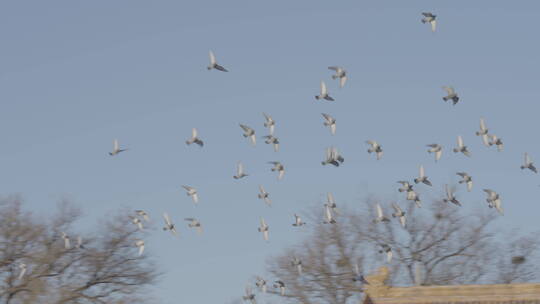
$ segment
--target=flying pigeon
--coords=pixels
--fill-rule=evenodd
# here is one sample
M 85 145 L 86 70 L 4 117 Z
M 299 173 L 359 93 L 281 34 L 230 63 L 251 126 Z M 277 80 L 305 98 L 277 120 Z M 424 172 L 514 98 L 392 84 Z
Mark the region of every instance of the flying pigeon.
M 500 152 L 502 151 L 504 146 L 502 140 L 495 135 L 493 134 L 488 134 L 489 140 L 489 146 L 496 145 L 498 152 Z
M 538 174 L 537 169 L 534 165 L 527 152 L 525 152 L 524 157 L 524 164 L 519 167 L 523 170 L 524 169 L 529 169 L 533 172 Z
M 443 199 L 443 202 L 447 203 L 450 202 L 458 206 L 461 206 L 461 204 L 456 198 L 453 192 L 447 184 L 445 184 L 445 188 L 446 198 Z
M 412 191 L 413 187 L 408 181 L 398 181 L 397 183 L 401 184 L 403 186 L 398 189 L 399 192 L 407 192 Z
M 135 246 L 139 248 L 138 255 L 141 256 L 143 254 L 144 250 L 144 248 L 145 244 L 143 240 L 138 239 L 137 241 L 136 239 Z
M 302 221 L 301 217 L 296 214 L 294 214 L 295 220 L 295 222 L 291 225 L 295 227 L 300 227 L 306 224 L 306 223 Z
M 421 19 L 421 21 L 423 24 L 428 23 L 430 23 L 432 31 L 433 32 L 435 32 L 436 28 L 436 15 L 435 15 L 430 12 L 424 12 L 421 14 L 425 17 Z
M 112 152 L 109 152 L 110 157 L 111 156 L 114 156 L 118 154 L 127 150 L 128 149 L 120 149 L 118 140 L 116 139 L 114 139 L 113 144 L 113 148 Z
M 266 223 L 263 217 L 262 219 L 261 217 L 260 222 L 260 226 L 258 229 L 258 231 L 263 233 L 263 237 L 265 241 L 268 241 L 269 239 L 269 227 Z
M 442 149 L 443 149 L 441 145 L 437 144 L 430 144 L 425 146 L 430 147 L 428 150 L 429 153 L 435 153 L 435 161 L 438 161 L 441 157 L 442 153 Z
M 392 206 L 395 211 L 392 215 L 392 217 L 397 218 L 399 218 L 400 223 L 402 227 L 405 227 L 406 223 L 406 212 L 403 211 L 400 207 L 400 206 L 394 203 L 393 202 Z
M 338 150 L 334 147 L 328 147 L 325 152 L 325 160 L 321 162 L 323 164 L 321 165 L 331 164 L 337 167 L 342 163 L 344 162 L 344 158 L 339 154 Z
M 267 289 L 267 284 L 266 280 L 265 280 L 261 277 L 257 276 L 255 285 L 260 289 L 261 289 L 261 292 L 266 293 Z
M 320 90 L 320 95 L 315 96 L 316 100 L 323 99 L 327 100 L 328 101 L 334 101 L 334 98 L 330 97 L 332 96 L 329 96 L 327 88 L 325 83 L 323 82 L 325 81 L 321 81 Z
M 461 177 L 462 177 L 462 180 L 459 181 L 460 184 L 465 183 L 466 183 L 467 189 L 470 192 L 472 190 L 473 184 L 472 177 L 470 176 L 465 172 L 457 172 L 456 174 Z
M 61 232 L 62 236 L 62 238 L 64 241 L 64 247 L 67 251 L 68 250 L 71 248 L 69 236 L 64 232 Z
M 265 113 L 263 113 L 264 117 L 265 117 L 265 121 L 264 126 L 265 127 L 269 128 L 270 135 L 272 135 L 274 134 L 275 122 L 271 116 Z
M 419 177 L 414 179 L 414 182 L 417 184 L 421 182 L 425 184 L 425 185 L 432 186 L 432 183 L 427 179 L 429 178 L 425 175 L 425 171 L 423 165 L 420 165 L 419 170 Z
M 274 166 L 271 170 L 272 172 L 277 171 L 278 173 L 278 180 L 280 180 L 283 178 L 285 171 L 284 167 L 280 162 L 276 161 L 272 161 L 267 163 L 275 165 Z
M 420 208 L 422 206 L 419 194 L 414 191 L 415 190 L 411 190 L 413 189 L 407 191 L 407 195 L 406 199 L 412 201 L 414 201 L 417 207 Z
M 163 216 L 165 221 L 165 225 L 163 228 L 164 231 L 170 230 L 169 231 L 176 236 L 178 236 L 177 232 L 175 228 L 175 226 L 171 221 L 167 213 L 163 213 Z
M 323 124 L 328 127 L 329 127 L 332 135 L 335 135 L 336 131 L 336 119 L 331 116 L 328 114 L 322 113 L 322 115 L 325 120 Z
M 359 269 L 358 263 L 355 263 L 354 268 L 354 276 L 352 280 L 355 282 L 359 282 L 363 284 L 369 285 L 369 283 L 361 273 Z
M 372 146 L 366 151 L 369 153 L 375 152 L 376 154 L 377 160 L 380 160 L 383 154 L 383 151 L 381 146 L 375 141 L 371 140 L 367 140 L 366 143 Z
M 238 162 L 237 165 L 237 174 L 234 176 L 232 177 L 235 179 L 239 179 L 247 176 L 249 175 L 244 172 L 243 164 L 240 162 Z
M 334 212 L 339 215 L 340 213 L 338 209 L 337 210 L 337 205 L 334 198 L 332 193 L 328 192 L 327 195 L 327 201 L 324 205 L 329 207 L 330 208 L 332 212 Z
M 381 248 L 379 251 L 379 253 L 386 253 L 387 258 L 387 262 L 390 263 L 391 263 L 392 257 L 393 255 L 392 250 L 390 246 L 386 244 L 380 244 Z
M 285 283 L 283 281 L 279 280 L 278 280 L 274 282 L 273 287 L 275 288 L 279 288 L 280 290 L 280 295 L 283 296 L 285 295 Z
M 150 221 L 149 216 L 144 210 L 135 210 L 136 214 L 140 216 L 147 222 L 149 222 Z
M 453 87 L 449 86 L 443 86 L 443 89 L 447 92 L 447 96 L 443 97 L 443 99 L 445 102 L 449 100 L 451 100 L 453 101 L 453 105 L 455 105 L 458 103 L 459 99 L 459 98 L 455 91 Z
M 189 222 L 188 227 L 192 228 L 196 228 L 198 234 L 200 234 L 203 232 L 201 223 L 200 222 L 200 221 L 194 218 L 185 218 L 184 220 Z
M 325 215 L 324 213 L 325 218 L 323 222 L 323 224 L 333 224 L 337 223 L 332 214 L 332 209 L 328 206 L 330 205 L 325 204 Z
M 483 144 L 486 146 L 489 146 L 488 131 L 487 126 L 486 128 L 485 122 L 483 118 L 481 118 L 480 121 L 480 130 L 476 132 L 476 135 L 482 137 Z
M 191 196 L 192 199 L 195 204 L 198 203 L 199 199 L 198 197 L 198 193 L 196 189 L 192 187 L 184 185 L 181 186 L 186 190 L 186 194 L 187 196 Z
M 210 65 L 206 68 L 209 70 L 215 69 L 220 71 L 227 72 L 229 71 L 222 66 L 217 63 L 216 58 L 213 52 L 211 51 L 209 51 Z
M 248 126 L 241 124 L 239 124 L 240 126 L 244 131 L 243 137 L 247 138 L 249 137 L 252 144 L 254 147 L 256 144 L 256 138 L 254 129 L 253 129 Z
M 258 194 L 258 198 L 261 199 L 263 199 L 266 204 L 270 206 L 271 206 L 271 200 L 269 198 L 269 193 L 267 192 L 266 191 L 262 185 L 259 185 L 259 189 L 260 193 Z
M 292 262 L 291 260 L 291 265 L 294 267 L 296 267 L 299 275 L 302 275 L 302 262 L 299 258 L 295 257 L 294 256 Z
M 244 301 L 248 301 L 248 299 L 251 303 L 252 304 L 256 304 L 255 295 L 251 290 L 252 289 L 248 286 L 246 286 L 245 290 L 245 294 L 247 295 L 243 296 L 243 298 Z
M 389 222 L 390 220 L 386 217 L 384 216 L 383 211 L 379 203 L 377 203 L 376 206 L 377 216 L 375 220 L 373 221 L 376 223 L 385 222 Z
M 130 216 L 131 220 L 133 224 L 137 225 L 137 226 L 139 230 L 143 230 L 144 226 L 143 228 L 143 224 L 142 222 L 139 218 L 134 216 Z
M 262 137 L 265 138 L 265 143 L 268 144 L 272 144 L 275 152 L 278 152 L 280 143 L 278 138 L 271 134 Z
M 200 146 L 201 147 L 203 147 L 204 143 L 199 137 L 198 139 L 198 132 L 196 128 L 193 128 L 192 131 L 192 135 L 190 139 L 185 142 L 187 143 L 185 144 L 190 145 L 194 143 Z
M 331 76 L 334 80 L 339 78 L 339 82 L 340 88 L 343 88 L 347 80 L 347 74 L 346 70 L 341 67 L 335 66 L 331 66 L 327 69 L 335 71 L 335 74 Z
M 466 145 L 465 147 L 463 140 L 461 136 L 458 136 L 457 139 L 457 147 L 453 149 L 453 152 L 457 153 L 460 152 L 469 157 L 471 156 L 470 152 L 468 150 Z
M 504 214 L 501 204 L 501 200 L 500 197 L 498 193 L 490 189 L 483 189 L 483 190 L 488 196 L 486 200 L 488 203 L 489 208 L 495 208 L 501 215 L 505 215 Z
M 20 281 L 23 277 L 25 274 L 27 270 L 27 265 L 23 263 L 19 263 L 19 265 L 18 266 L 20 271 L 17 279 L 18 280 Z

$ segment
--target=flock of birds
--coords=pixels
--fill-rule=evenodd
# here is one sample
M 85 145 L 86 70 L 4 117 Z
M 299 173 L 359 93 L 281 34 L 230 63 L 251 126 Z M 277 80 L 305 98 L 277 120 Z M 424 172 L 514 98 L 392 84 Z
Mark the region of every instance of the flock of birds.
M 406 200 L 414 202 L 419 209 L 422 205 L 420 195 L 415 191 L 414 186 L 421 183 L 428 186 L 433 186 L 426 173 L 424 167 L 420 164 L 418 176 L 413 179 L 413 183 L 404 180 L 398 182 L 402 186 L 397 190 L 406 194 Z M 503 150 L 503 141 L 494 134 L 489 132 L 484 119 L 480 119 L 480 128 L 475 134 L 481 138 L 484 145 L 488 147 L 495 146 L 499 152 Z M 264 127 L 268 129 L 268 135 L 263 136 L 265 144 L 271 144 L 275 152 L 279 151 L 280 140 L 275 135 L 276 122 L 268 113 L 263 113 L 265 120 Z M 335 214 L 340 214 L 332 193 L 327 193 L 327 200 L 324 204 L 323 224 L 337 224 Z M 345 162 L 336 147 L 328 147 L 320 164 L 338 167 Z M 488 208 L 494 208 L 502 215 L 503 211 L 499 194 L 491 189 L 483 189 L 487 196 Z M 130 216 L 131 222 L 142 231 L 145 223 L 150 221 L 149 215 L 143 210 L 135 210 L 135 214 Z M 347 81 L 347 72 L 343 67 L 331 66 L 327 68 L 335 72 L 330 78 L 339 81 L 339 87 L 343 88 Z M 377 160 L 383 158 L 383 148 L 376 140 L 366 140 L 369 154 L 374 153 Z M 390 216 L 397 219 L 402 227 L 406 226 L 406 212 L 397 204 L 393 202 L 392 207 L 394 211 Z M 321 81 L 319 94 L 315 96 L 315 100 L 325 100 L 331 102 L 336 100 L 331 95 L 325 82 Z M 450 86 L 444 86 L 447 95 L 441 98 L 445 101 L 451 101 L 454 106 L 459 103 L 460 98 L 454 88 Z M 244 136 L 254 147 L 256 144 L 256 134 L 254 129 L 244 124 L 239 124 Z M 215 54 L 210 50 L 209 55 L 210 63 L 206 69 L 224 72 L 230 71 L 218 63 Z M 444 184 L 445 196 L 441 201 L 461 206 L 455 195 L 453 189 Z M 443 146 L 437 143 L 427 144 L 428 152 L 433 154 L 436 163 L 441 158 L 443 151 Z M 473 185 L 473 178 L 467 172 L 456 172 L 461 179 L 458 184 L 465 184 L 468 192 L 472 191 Z M 174 236 L 178 236 L 175 224 L 166 212 L 162 214 L 165 224 L 162 230 L 171 232 Z M 461 153 L 468 157 L 472 157 L 462 137 L 457 136 L 457 146 L 453 148 L 453 153 Z M 329 128 L 332 135 L 336 135 L 336 119 L 328 114 L 322 113 L 324 126 Z M 202 148 L 205 142 L 199 137 L 197 129 L 193 127 L 191 137 L 184 142 L 189 146 L 195 144 Z M 280 161 L 271 161 L 271 171 L 277 173 L 278 180 L 283 179 L 285 172 L 285 166 Z M 390 218 L 384 215 L 382 206 L 377 202 L 374 223 L 390 223 Z M 369 284 L 360 271 L 357 263 L 351 271 L 353 281 L 362 284 Z M 425 11 L 420 22 L 430 24 L 434 33 L 436 29 L 436 15 Z M 196 188 L 186 185 L 181 186 L 196 205 L 199 201 L 198 192 Z M 260 218 L 260 225 L 258 229 L 265 241 L 269 241 L 269 227 L 264 218 Z M 195 218 L 185 218 L 189 228 L 194 228 L 198 233 L 202 233 L 203 229 L 200 221 Z M 392 259 L 392 248 L 387 244 L 380 244 L 379 253 L 386 255 L 386 260 L 389 264 Z M 524 162 L 520 169 L 528 169 L 537 174 L 537 170 L 529 155 L 525 153 Z M 268 205 L 272 204 L 269 193 L 260 184 L 258 198 Z M 275 280 L 272 285 L 278 294 L 285 295 L 287 285 L 281 280 Z M 238 161 L 236 173 L 233 178 L 237 180 L 248 176 L 242 163 Z M 245 289 L 244 300 L 256 304 L 256 296 L 249 285 Z M 255 286 L 263 293 L 267 293 L 267 281 L 261 277 L 256 277 Z M 113 150 L 109 152 L 109 156 L 116 156 L 129 149 L 121 148 L 116 138 L 113 143 Z M 139 256 L 143 254 L 145 246 L 144 239 L 135 239 L 134 246 L 138 251 Z M 302 276 L 302 262 L 298 257 L 292 257 L 291 264 Z M 294 227 L 301 227 L 306 224 L 299 215 L 294 214 Z M 69 236 L 62 232 L 62 237 L 66 249 L 71 249 L 71 242 Z M 19 281 L 26 273 L 26 264 L 20 263 Z M 76 245 L 78 249 L 83 247 L 82 239 L 78 236 Z

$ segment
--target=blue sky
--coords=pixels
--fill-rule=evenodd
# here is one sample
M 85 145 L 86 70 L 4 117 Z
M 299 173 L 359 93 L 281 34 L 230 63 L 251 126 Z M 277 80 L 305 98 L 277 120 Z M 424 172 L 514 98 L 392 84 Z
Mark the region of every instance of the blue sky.
M 467 207 L 486 206 L 481 188 L 493 188 L 501 194 L 506 215 L 498 221 L 502 227 L 538 230 L 538 176 L 519 169 L 525 150 L 540 164 L 540 143 L 537 139 L 540 65 L 538 35 L 539 4 L 535 1 L 469 1 L 249 1 L 13 1 L 0 3 L 0 106 L 0 168 L 0 194 L 21 193 L 29 209 L 47 214 L 57 201 L 66 197 L 82 207 L 87 217 L 81 225 L 86 228 L 121 207 L 146 209 L 159 226 L 163 210 L 182 226 L 180 240 L 157 230 L 147 239 L 147 248 L 166 272 L 156 289 L 160 303 L 224 303 L 241 295 L 248 278 L 264 270 L 264 261 L 307 234 L 292 228 L 293 215 L 319 205 L 328 190 L 333 192 L 339 205 L 358 206 L 367 195 L 402 201 L 394 181 L 416 177 L 418 165 L 423 163 L 435 188 L 418 187 L 425 200 L 442 196 L 442 184 L 457 182 L 456 171 L 468 171 L 477 183 L 471 194 L 459 187 L 458 196 Z M 254 148 L 242 137 L 239 122 L 254 127 L 258 136 L 265 135 L 263 111 L 272 115 L 277 122 L 276 133 L 283 145 L 277 154 L 260 140 Z M 483 147 L 479 138 L 474 135 L 483 116 L 490 130 L 505 141 L 504 153 Z M 320 166 L 326 146 L 336 145 L 346 159 L 342 168 Z M 342 65 L 349 71 L 349 81 L 343 90 L 330 77 L 329 65 Z M 454 85 L 462 100 L 456 107 L 442 102 L 443 85 Z M 366 139 L 379 140 L 386 153 L 380 162 L 366 152 Z M 180 220 L 192 216 L 201 219 L 206 232 L 199 237 Z M 420 21 L 422 11 L 434 11 L 439 21 L 436 34 Z M 321 79 L 325 80 L 336 103 L 315 101 Z M 446 147 L 440 162 L 436 164 L 424 146 L 435 141 Z M 470 159 L 450 151 L 461 134 L 473 154 Z M 206 70 L 210 48 L 230 73 Z M 201 204 L 194 206 L 181 188 L 182 183 L 199 188 Z M 205 148 L 184 145 L 192 127 L 198 127 Z M 278 181 L 266 161 L 281 160 L 287 169 L 284 180 Z M 264 216 L 270 226 L 270 242 L 266 245 L 257 231 L 259 217 Z M 322 111 L 337 118 L 337 133 L 334 137 L 322 124 Z M 256 197 L 260 183 L 271 193 L 275 205 L 269 208 Z M 131 150 L 111 159 L 108 155 L 114 137 Z M 237 161 L 243 162 L 250 177 L 237 181 L 232 179 Z

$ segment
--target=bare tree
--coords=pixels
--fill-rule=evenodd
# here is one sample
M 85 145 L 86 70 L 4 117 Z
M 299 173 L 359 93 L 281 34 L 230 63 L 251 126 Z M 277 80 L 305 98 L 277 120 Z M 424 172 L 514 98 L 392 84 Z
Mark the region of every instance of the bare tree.
M 538 262 L 539 239 L 515 234 L 511 241 L 500 243 L 493 223 L 498 217 L 490 210 L 478 209 L 471 213 L 442 201 L 436 201 L 421 208 L 412 203 L 403 208 L 406 214 L 406 226 L 402 227 L 397 217 L 393 218 L 389 205 L 382 208 L 389 221 L 374 221 L 376 214 L 375 200 L 368 198 L 362 211 L 354 212 L 349 210 L 337 218 L 337 224 L 323 224 L 320 218 L 312 219 L 312 234 L 298 246 L 286 249 L 283 254 L 268 260 L 267 267 L 270 274 L 286 283 L 287 291 L 284 297 L 290 303 L 314 304 L 319 303 L 344 304 L 359 300 L 362 295 L 362 284 L 356 278 L 355 263 L 360 273 L 373 273 L 379 266 L 387 265 L 390 269 L 389 285 L 439 285 L 485 283 L 505 283 L 537 279 L 539 271 Z M 290 261 L 294 256 L 302 260 L 303 272 L 299 273 Z M 388 248 L 392 253 L 392 260 L 388 262 Z M 278 290 L 270 290 L 270 294 L 279 295 Z
M 61 204 L 57 213 L 53 218 L 47 219 L 22 210 L 21 199 L 13 198 L 0 199 L 0 303 L 38 303 L 50 304 L 77 303 L 146 303 L 144 295 L 145 287 L 154 284 L 159 274 L 153 264 L 146 255 L 139 256 L 134 243 L 136 238 L 141 238 L 143 234 L 130 224 L 126 214 L 120 214 L 100 224 L 101 228 L 90 234 L 75 233 L 73 227 L 80 214 L 79 210 L 66 203 Z M 80 236 L 82 242 L 78 242 Z

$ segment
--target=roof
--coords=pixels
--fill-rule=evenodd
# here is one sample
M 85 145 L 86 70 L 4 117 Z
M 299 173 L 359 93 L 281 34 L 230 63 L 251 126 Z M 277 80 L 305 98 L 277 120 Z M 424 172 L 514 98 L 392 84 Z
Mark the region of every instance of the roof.
M 422 286 L 402 287 L 393 287 L 385 285 L 385 281 L 389 278 L 389 271 L 387 267 L 380 267 L 378 273 L 365 277 L 370 284 L 365 286 L 365 295 L 364 304 L 417 304 L 421 303 L 440 304 L 459 304 L 463 303 L 472 304 L 540 304 L 540 283 L 522 284 L 471 285 Z

